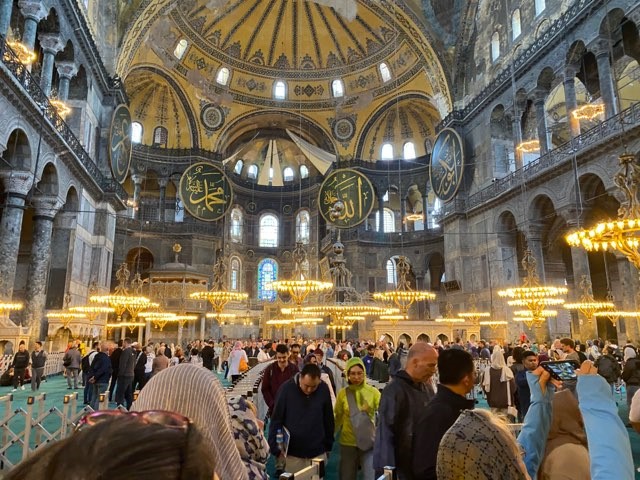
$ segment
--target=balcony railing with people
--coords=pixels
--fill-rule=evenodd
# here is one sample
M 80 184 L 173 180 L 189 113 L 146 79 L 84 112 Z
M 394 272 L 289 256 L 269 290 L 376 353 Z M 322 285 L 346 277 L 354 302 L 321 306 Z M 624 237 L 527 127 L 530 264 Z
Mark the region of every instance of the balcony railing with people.
M 120 184 L 112 182 L 110 178 L 106 177 L 91 158 L 71 129 L 60 115 L 29 70 L 19 59 L 13 50 L 7 45 L 6 38 L 0 36 L 0 63 L 11 75 L 17 84 L 21 86 L 22 90 L 41 112 L 42 118 L 42 128 L 49 127 L 62 141 L 70 153 L 74 155 L 85 172 L 94 182 L 97 187 L 103 190 L 107 188 L 109 193 L 114 193 L 122 201 L 127 200 L 127 194 Z
M 636 103 L 615 116 L 608 119 L 591 129 L 552 150 L 502 178 L 497 179 L 489 186 L 465 198 L 458 198 L 454 201 L 444 205 L 444 216 L 462 214 L 493 200 L 506 193 L 521 187 L 526 183 L 536 179 L 549 172 L 556 171 L 558 167 L 573 161 L 574 157 L 594 147 L 601 145 L 606 141 L 637 129 L 640 127 L 640 103 Z

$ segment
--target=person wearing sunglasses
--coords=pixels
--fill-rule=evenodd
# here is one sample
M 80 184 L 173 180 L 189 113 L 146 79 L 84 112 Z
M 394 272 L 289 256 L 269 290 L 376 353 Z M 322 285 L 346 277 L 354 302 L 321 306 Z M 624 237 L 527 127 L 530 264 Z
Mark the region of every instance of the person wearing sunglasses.
M 32 479 L 63 480 L 78 480 L 106 478 L 114 480 L 132 478 L 139 480 L 209 480 L 214 478 L 215 463 L 208 453 L 201 434 L 188 418 L 176 413 L 164 411 L 150 411 L 130 413 L 117 410 L 92 412 L 81 419 L 74 433 L 66 438 L 38 449 L 38 454 L 31 456 L 5 475 L 5 480 Z M 90 459 L 90 461 L 79 461 L 79 459 Z

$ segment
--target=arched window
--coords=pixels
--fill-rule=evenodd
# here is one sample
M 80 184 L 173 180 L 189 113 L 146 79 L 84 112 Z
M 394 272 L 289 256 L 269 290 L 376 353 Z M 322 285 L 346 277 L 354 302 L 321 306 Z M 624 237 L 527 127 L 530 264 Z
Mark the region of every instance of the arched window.
M 234 170 L 235 173 L 239 175 L 241 175 L 243 168 L 244 164 L 243 160 L 238 160 L 235 165 Z
M 278 247 L 278 238 L 279 220 L 274 214 L 267 214 L 262 216 L 260 220 L 259 237 L 259 247 Z
M 276 281 L 278 277 L 278 265 L 275 260 L 268 258 L 261 261 L 258 266 L 257 286 L 258 300 L 269 301 L 275 301 L 277 294 L 272 286 L 272 282 Z
M 229 283 L 231 291 L 238 291 L 242 288 L 240 286 L 241 264 L 240 259 L 233 257 L 230 262 L 230 279 Z
M 216 78 L 216 82 L 220 85 L 226 86 L 229 82 L 230 75 L 230 71 L 227 67 L 223 67 L 218 70 L 218 72 Z
M 301 242 L 305 244 L 308 244 L 310 240 L 310 213 L 306 210 L 302 210 L 297 214 L 296 219 L 296 242 Z
M 390 143 L 386 143 L 382 145 L 381 155 L 381 159 L 384 160 L 393 160 L 394 156 L 393 149 L 393 145 Z
M 386 261 L 387 284 L 395 286 L 397 285 L 397 275 L 396 262 L 394 257 Z
M 302 179 L 310 177 L 309 176 L 309 170 L 307 166 L 303 165 L 301 165 L 300 168 L 300 176 Z
M 521 34 L 521 22 L 520 9 L 515 9 L 512 15 L 512 39 L 514 40 L 520 36 Z
M 283 172 L 283 175 L 284 181 L 293 181 L 294 177 L 294 172 L 292 168 L 290 167 L 286 167 Z
M 433 229 L 439 228 L 440 226 L 438 222 L 441 211 L 442 205 L 440 199 L 436 197 L 433 203 L 433 208 L 429 217 L 429 227 Z
M 395 232 L 395 224 L 394 215 L 392 209 L 384 208 L 383 216 L 384 220 L 384 232 L 387 233 Z M 376 214 L 376 230 L 381 231 L 380 225 L 379 210 Z
M 332 91 L 333 97 L 337 98 L 345 96 L 344 95 L 344 85 L 341 79 L 336 79 L 334 80 L 333 80 L 331 85 L 332 87 Z
M 495 62 L 500 56 L 500 38 L 498 32 L 494 32 L 491 42 L 491 59 Z
M 159 126 L 154 129 L 154 140 L 153 142 L 154 146 L 166 146 L 168 139 L 168 132 L 166 128 L 161 126 Z
M 415 146 L 413 142 L 406 142 L 403 147 L 403 158 L 406 160 L 416 159 L 416 155 Z
M 546 4 L 545 0 L 535 0 L 535 15 L 537 16 L 541 14 L 546 8 Z
M 247 177 L 252 179 L 256 179 L 258 174 L 258 169 L 257 165 L 253 164 L 248 167 L 247 176 Z
M 286 90 L 287 90 L 285 82 L 281 80 L 279 80 L 274 83 L 274 87 L 273 94 L 275 99 L 280 100 L 284 100 L 286 97 Z
M 391 73 L 386 63 L 382 63 L 379 65 L 379 69 L 383 83 L 385 83 L 391 80 Z
M 141 123 L 137 122 L 133 122 L 131 125 L 131 139 L 132 143 L 138 143 L 138 144 L 142 142 L 143 131 L 143 127 Z
M 230 219 L 230 236 L 232 241 L 236 243 L 241 243 L 243 238 L 243 216 L 242 211 L 238 208 L 233 208 Z
M 181 60 L 184 56 L 188 47 L 188 43 L 186 39 L 183 39 L 179 40 L 173 52 L 175 57 L 179 60 Z

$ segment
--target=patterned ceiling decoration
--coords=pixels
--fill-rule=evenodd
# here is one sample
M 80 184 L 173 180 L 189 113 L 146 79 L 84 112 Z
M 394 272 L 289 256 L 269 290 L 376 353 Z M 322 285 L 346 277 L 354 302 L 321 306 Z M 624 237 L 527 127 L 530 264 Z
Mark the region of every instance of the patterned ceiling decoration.
M 435 127 L 439 121 L 438 111 L 426 98 L 416 95 L 406 95 L 382 107 L 371 119 L 364 128 L 363 141 L 358 145 L 357 158 L 372 161 L 379 160 L 381 156 L 381 151 L 383 143 L 391 143 L 396 158 L 401 158 L 404 144 L 409 141 L 414 143 L 417 157 L 427 154 L 426 144 L 433 141 L 435 137 Z

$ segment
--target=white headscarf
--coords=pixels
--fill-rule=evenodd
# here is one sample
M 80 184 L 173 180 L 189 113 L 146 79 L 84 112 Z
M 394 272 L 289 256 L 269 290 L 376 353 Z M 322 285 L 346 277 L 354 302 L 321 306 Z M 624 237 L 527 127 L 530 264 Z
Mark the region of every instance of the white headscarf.
M 153 377 L 145 386 L 132 406 L 132 411 L 161 410 L 173 411 L 189 418 L 203 437 L 215 463 L 215 471 L 221 480 L 247 480 L 247 473 L 235 444 L 228 405 L 223 389 L 217 376 L 204 368 L 189 364 L 180 364 L 173 368 L 164 370 Z
M 485 391 L 490 392 L 490 369 L 500 369 L 501 373 L 500 382 L 507 382 L 514 378 L 513 372 L 510 368 L 506 366 L 506 363 L 504 359 L 504 355 L 501 349 L 495 349 L 495 347 L 491 357 L 491 366 L 486 369 L 483 380 L 483 386 Z

